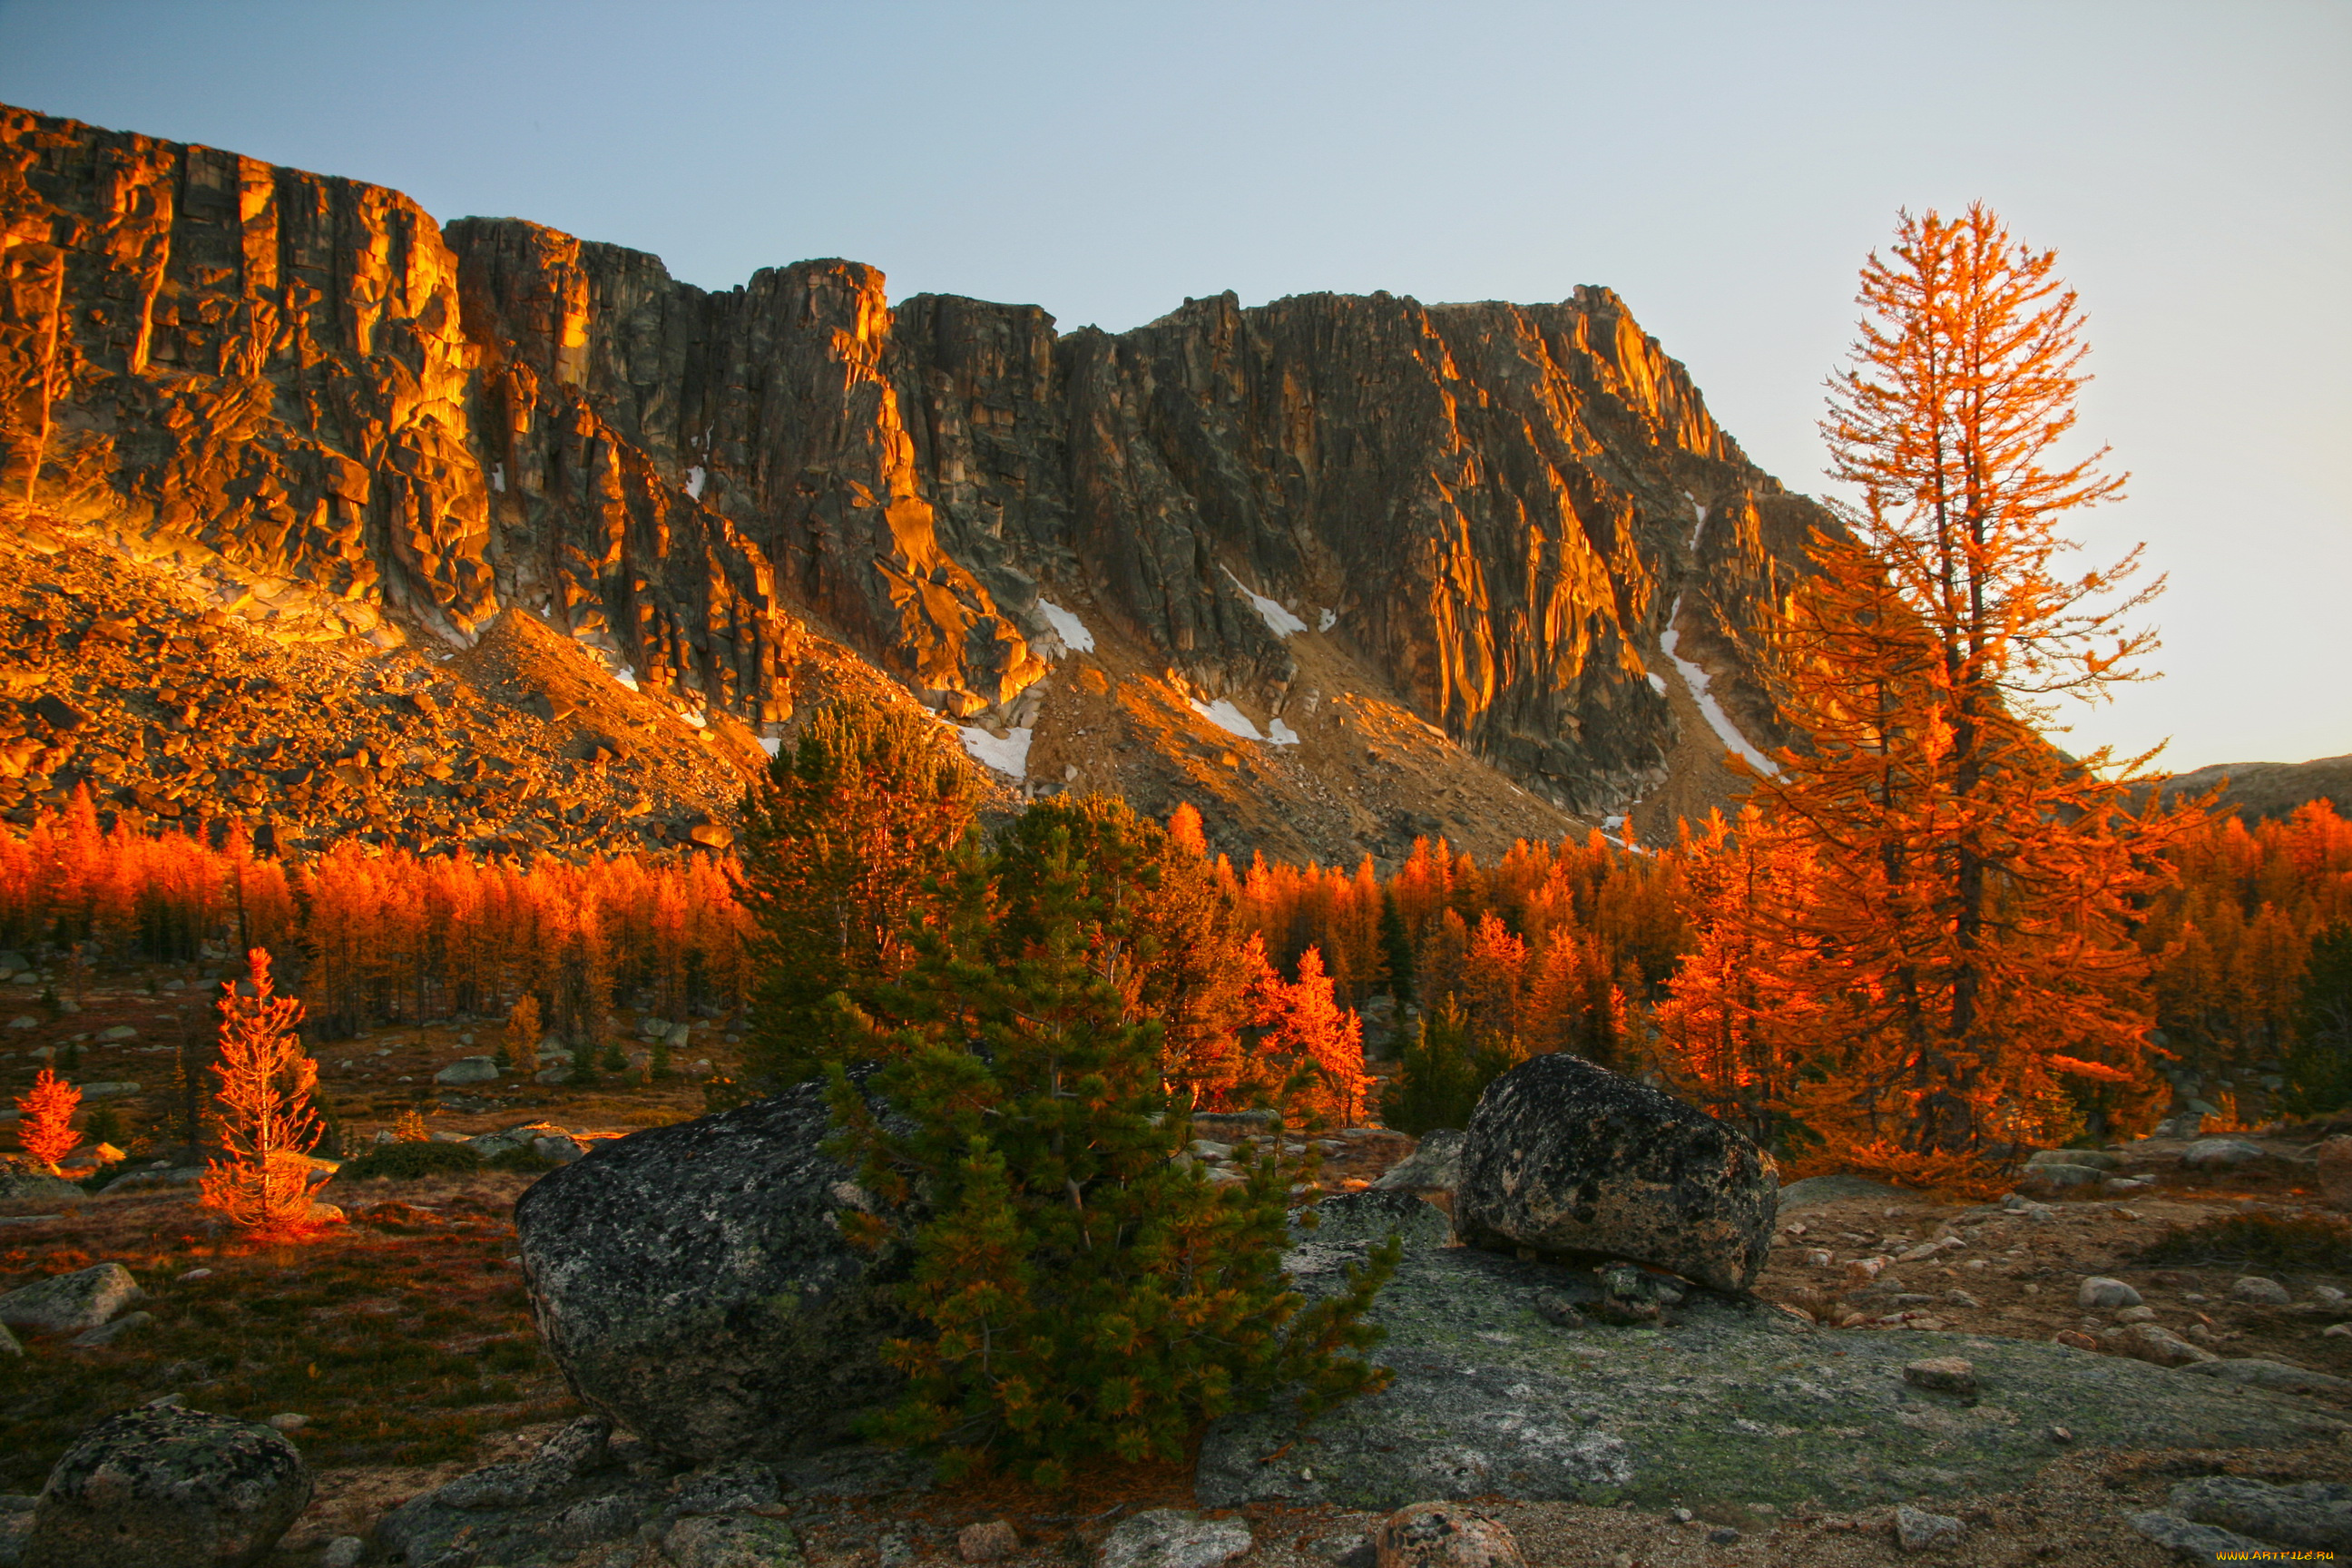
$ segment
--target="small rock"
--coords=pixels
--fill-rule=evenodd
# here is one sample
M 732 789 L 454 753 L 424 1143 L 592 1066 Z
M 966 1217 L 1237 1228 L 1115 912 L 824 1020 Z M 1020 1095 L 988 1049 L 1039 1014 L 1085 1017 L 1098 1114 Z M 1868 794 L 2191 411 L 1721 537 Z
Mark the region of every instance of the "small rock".
M 2221 1167 L 2240 1165 L 2263 1159 L 2265 1153 L 2259 1146 L 2242 1140 L 2212 1137 L 2192 1142 L 2181 1155 L 2181 1163 L 2191 1167 Z
M 558 1164 L 566 1164 L 580 1159 L 586 1152 L 585 1146 L 577 1140 L 567 1135 L 536 1137 L 531 1143 L 532 1151 L 541 1158 Z
M 299 1431 L 310 1424 L 310 1418 L 305 1414 L 291 1412 L 283 1412 L 269 1415 L 267 1424 L 278 1431 L 289 1433 Z
M 118 1263 L 108 1262 L 44 1280 L 0 1295 L 0 1324 L 54 1331 L 80 1331 L 103 1325 L 124 1307 L 143 1295 L 130 1271 Z
M 456 1086 L 493 1081 L 500 1076 L 500 1069 L 493 1058 L 487 1056 L 473 1056 L 460 1058 L 439 1069 L 434 1076 L 434 1081 L 440 1084 Z
M 1384 1520 L 1374 1534 L 1377 1568 L 1526 1568 L 1525 1561 L 1510 1531 L 1497 1520 L 1459 1502 L 1434 1501 L 1410 1505 Z
M 2122 1308 L 2114 1314 L 2114 1321 L 2120 1324 L 2153 1321 L 2156 1316 L 2154 1309 L 2143 1304 Z
M 2052 1342 L 2078 1350 L 2095 1352 L 2101 1348 L 2098 1342 L 2090 1335 L 2077 1330 L 2061 1330 L 2052 1335 Z
M 1895 1510 L 1895 1521 L 1897 1543 L 1906 1552 L 1918 1552 L 1958 1543 L 1965 1532 L 1965 1525 L 1957 1518 L 1932 1513 L 1900 1504 Z
M 320 1561 L 321 1568 L 357 1568 L 365 1546 L 364 1539 L 355 1535 L 337 1537 L 330 1541 L 323 1552 Z
M 2097 1186 L 2107 1179 L 2107 1173 L 2097 1167 L 2066 1163 L 2049 1163 L 2032 1167 L 2025 1173 L 2024 1182 L 2038 1190 L 2053 1193 Z
M 1984 1304 L 1980 1299 L 1965 1289 L 1952 1289 L 1945 1292 L 1945 1300 L 1952 1305 L 1971 1309 L 1981 1309 Z
M 2352 1381 L 2263 1358 L 2222 1358 L 2209 1356 L 2198 1363 L 2183 1366 L 2181 1370 L 2209 1376 L 2234 1384 L 2304 1393 L 2352 1391 Z
M 24 1558 L 47 1568 L 186 1568 L 194 1563 L 252 1563 L 262 1560 L 307 1506 L 312 1492 L 311 1475 L 290 1442 L 268 1427 L 221 1415 L 151 1405 L 102 1421 L 83 1434 L 53 1468 L 39 1499 Z
M 966 1563 L 982 1563 L 992 1562 L 1010 1554 L 1019 1547 L 1018 1533 L 1011 1523 L 1002 1519 L 967 1525 L 957 1535 L 957 1554 Z
M 1957 1357 L 1935 1357 L 1910 1362 L 1904 1366 L 1904 1379 L 1907 1384 L 1923 1389 L 1973 1398 L 1980 1391 L 1974 1366 L 1969 1361 Z
M 2189 1343 L 2151 1321 L 2120 1326 L 2105 1331 L 2100 1337 L 2109 1351 L 2166 1367 L 2183 1367 L 2217 1359 L 2211 1352 Z
M 1249 1552 L 1254 1542 L 1248 1521 L 1239 1518 L 1210 1519 L 1185 1510 L 1162 1509 L 1139 1513 L 1119 1522 L 1104 1540 L 1096 1554 L 1097 1568 L 1214 1568 Z
M 2232 1299 L 2252 1304 L 2284 1306 L 2291 1304 L 2292 1297 L 2283 1285 L 2274 1280 L 2261 1277 L 2244 1277 L 2236 1280 L 2231 1290 Z
M 2142 1299 L 2136 1289 L 2127 1283 L 2112 1278 L 2093 1276 L 2083 1279 L 2077 1294 L 2078 1305 L 2085 1311 L 2101 1310 L 2140 1305 Z
M 1434 1130 L 1423 1136 L 1413 1153 L 1390 1169 L 1372 1184 L 1375 1190 L 1400 1190 L 1411 1192 L 1451 1192 L 1460 1185 L 1464 1132 L 1454 1130 Z
M 1706 1538 L 1711 1544 L 1721 1545 L 1737 1544 L 1741 1539 L 1741 1534 L 1737 1529 L 1727 1526 L 1719 1526 L 1709 1531 Z
M 2311 1293 L 2314 1300 L 2326 1306 L 2334 1307 L 2340 1306 L 2347 1300 L 2347 1293 L 2336 1287 L 2322 1285 L 2313 1288 Z
M 132 1311 L 77 1335 L 69 1343 L 73 1349 L 94 1349 L 110 1345 L 124 1336 L 140 1331 L 154 1321 L 152 1314 L 145 1311 Z

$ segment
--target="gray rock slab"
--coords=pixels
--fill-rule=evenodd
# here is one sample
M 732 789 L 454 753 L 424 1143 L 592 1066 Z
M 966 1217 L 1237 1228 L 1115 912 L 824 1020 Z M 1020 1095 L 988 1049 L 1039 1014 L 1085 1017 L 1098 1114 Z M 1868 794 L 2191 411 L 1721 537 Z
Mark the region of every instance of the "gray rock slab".
M 1096 1556 L 1097 1568 L 1215 1568 L 1248 1552 L 1254 1544 L 1250 1525 L 1243 1519 L 1208 1519 L 1196 1513 L 1169 1508 L 1141 1512 L 1118 1522 L 1102 1542 Z
M 2158 1510 L 2127 1514 L 2126 1521 L 2140 1535 L 2173 1552 L 2175 1555 L 2189 1562 L 2209 1563 L 2228 1561 L 2259 1561 L 2265 1549 L 2264 1543 L 2216 1526 L 2189 1521 Z M 2224 1558 L 2224 1553 L 2252 1553 L 2256 1555 Z
M 500 1076 L 500 1069 L 493 1058 L 487 1056 L 476 1056 L 459 1058 L 436 1072 L 434 1081 L 439 1084 L 456 1086 L 494 1081 Z
M 1459 1185 L 1461 1175 L 1461 1154 L 1465 1134 L 1457 1130 L 1433 1130 L 1422 1137 L 1413 1153 L 1391 1167 L 1371 1184 L 1375 1190 L 1413 1192 L 1450 1192 Z
M 79 1202 L 88 1195 L 80 1187 L 58 1176 L 16 1165 L 0 1166 L 0 1201 Z
M 34 1283 L 0 1296 L 0 1323 L 12 1327 L 79 1331 L 102 1325 L 143 1294 L 131 1274 L 121 1264 L 108 1262 Z
M 2215 1475 L 2182 1482 L 2172 1488 L 2168 1499 L 2168 1511 L 2189 1520 L 2237 1531 L 2276 1547 L 2352 1552 L 2352 1487 L 2339 1482 L 2313 1481 L 2279 1485 L 2242 1477 Z
M 2220 1358 L 2184 1365 L 2179 1369 L 2185 1373 L 2217 1379 L 2235 1385 L 2283 1390 L 2290 1392 L 2342 1394 L 2352 1391 L 2352 1381 L 2263 1358 Z
M 1434 1498 L 1504 1497 L 1652 1506 L 1714 1500 L 1856 1508 L 2020 1487 L 2062 1452 L 2048 1429 L 2070 1427 L 2077 1447 L 2282 1447 L 2335 1436 L 2348 1423 L 2289 1394 L 2179 1375 L 2145 1363 L 2039 1342 L 1915 1331 L 1817 1331 L 1766 1304 L 1701 1292 L 1667 1312 L 1664 1327 L 1560 1329 L 1540 1314 L 1538 1299 L 1598 1300 L 1592 1274 L 1459 1247 L 1411 1249 L 1371 1314 L 1390 1336 L 1371 1355 L 1396 1373 L 1391 1388 L 1303 1422 L 1286 1406 L 1224 1419 L 1211 1427 L 1200 1454 L 1197 1499 L 1212 1509 L 1265 1500 L 1388 1510 Z M 1980 1389 L 1974 1405 L 1906 1385 L 1905 1363 L 1944 1355 L 1971 1362 Z M 1301 1278 L 1309 1293 L 1337 1288 L 1336 1274 Z

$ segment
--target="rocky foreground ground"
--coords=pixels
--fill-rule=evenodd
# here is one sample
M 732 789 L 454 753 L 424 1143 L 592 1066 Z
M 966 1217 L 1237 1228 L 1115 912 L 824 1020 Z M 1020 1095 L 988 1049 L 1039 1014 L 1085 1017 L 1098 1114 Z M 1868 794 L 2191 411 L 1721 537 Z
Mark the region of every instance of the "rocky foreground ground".
M 1310 1290 L 1389 1227 L 1413 1244 L 1381 1309 L 1395 1386 L 1300 1430 L 1278 1411 L 1219 1426 L 1189 1469 L 1102 1471 L 1055 1498 L 982 1482 L 934 1488 L 902 1460 L 856 1448 L 823 1460 L 688 1468 L 583 1417 L 530 1334 L 509 1212 L 527 1176 L 330 1184 L 354 1222 L 311 1248 L 250 1251 L 216 1231 L 179 1189 L 130 1186 L 106 1197 L 0 1204 L 7 1287 L 122 1262 L 142 1295 L 100 1304 L 113 1322 L 147 1316 L 105 1342 L 73 1348 L 89 1329 L 19 1327 L 26 1352 L 0 1368 L 13 1434 L 5 1483 L 23 1498 L 95 1415 L 162 1398 L 278 1426 L 317 1475 L 316 1491 L 268 1562 L 318 1564 L 365 1546 L 369 1562 L 710 1563 L 780 1522 L 804 1563 L 877 1567 L 994 1551 L 1007 1563 L 1095 1562 L 1119 1524 L 1158 1508 L 1245 1526 L 1251 1563 L 1353 1562 L 1400 1491 L 1465 1498 L 1508 1526 L 1530 1563 L 1866 1563 L 1905 1560 L 1904 1530 L 1943 1562 L 2132 1564 L 2176 1560 L 2131 1522 L 2223 1476 L 2284 1486 L 2352 1481 L 2352 1342 L 2347 1258 L 2323 1247 L 2290 1267 L 2180 1243 L 2194 1227 L 2233 1219 L 2252 1247 L 2318 1199 L 2309 1131 L 2249 1139 L 2240 1163 L 2183 1163 L 2184 1143 L 2135 1143 L 2104 1181 L 2147 1181 L 2126 1201 L 2063 1194 L 1979 1205 L 1830 1183 L 1789 1192 L 1753 1296 L 1687 1291 L 1648 1321 L 1607 1322 L 1592 1273 L 1451 1244 L 1440 1141 L 1390 1186 L 1346 1200 L 1292 1252 L 1293 1271 Z M 1359 1191 L 1398 1165 L 1411 1142 L 1376 1132 L 1334 1140 L 1333 1193 Z M 2213 1361 L 2179 1365 L 2147 1329 Z M 524 1483 L 484 1483 L 484 1464 L 529 1471 Z M 764 1521 L 739 1541 L 707 1520 Z

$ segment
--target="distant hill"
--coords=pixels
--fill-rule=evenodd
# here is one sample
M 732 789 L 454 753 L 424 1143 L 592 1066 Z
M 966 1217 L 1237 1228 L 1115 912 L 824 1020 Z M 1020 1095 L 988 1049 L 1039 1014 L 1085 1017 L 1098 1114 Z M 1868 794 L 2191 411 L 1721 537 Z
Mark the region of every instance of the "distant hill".
M 2338 814 L 2352 818 L 2352 753 L 2296 763 L 2240 763 L 2219 764 L 2171 776 L 2158 786 L 2166 795 L 2200 795 L 2227 782 L 2221 795 L 2222 804 L 2248 818 L 2282 818 L 2307 801 L 2325 798 L 2331 801 Z

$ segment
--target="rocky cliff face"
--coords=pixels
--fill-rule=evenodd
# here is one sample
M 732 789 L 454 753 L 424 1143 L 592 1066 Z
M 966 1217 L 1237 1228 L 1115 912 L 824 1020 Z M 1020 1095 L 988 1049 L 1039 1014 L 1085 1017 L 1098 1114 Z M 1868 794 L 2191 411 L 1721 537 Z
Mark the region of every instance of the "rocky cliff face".
M 1332 724 L 1371 707 L 1426 721 L 1460 759 L 1565 810 L 1599 817 L 1719 761 L 1726 740 L 1778 738 L 1742 654 L 1744 629 L 1772 612 L 1822 512 L 1749 465 L 1684 374 L 1605 289 L 1543 307 L 1311 294 L 1245 310 L 1230 296 L 1197 300 L 1129 333 L 1058 332 L 1041 310 L 930 295 L 889 307 L 879 271 L 850 261 L 803 261 L 718 293 L 672 280 L 656 258 L 505 218 L 436 222 L 397 193 L 14 110 L 0 110 L 0 497 L 205 549 L 241 569 L 321 586 L 447 644 L 467 644 L 504 608 L 529 610 L 677 702 L 771 725 L 790 718 L 794 653 L 812 630 L 844 640 L 951 718 L 1035 791 L 1078 781 L 1012 766 L 1071 700 L 1105 697 L 1096 743 L 1151 749 L 1171 788 L 1184 784 L 1183 752 L 1240 744 L 1261 780 L 1224 791 L 1241 816 L 1253 788 L 1332 797 L 1304 847 L 1372 846 L 1395 809 L 1356 810 L 1370 785 L 1279 784 Z

